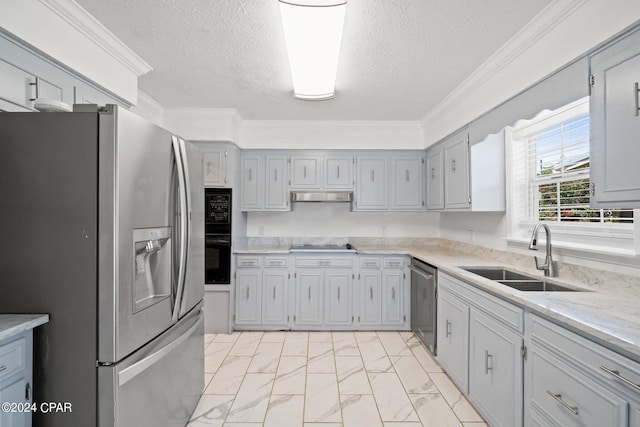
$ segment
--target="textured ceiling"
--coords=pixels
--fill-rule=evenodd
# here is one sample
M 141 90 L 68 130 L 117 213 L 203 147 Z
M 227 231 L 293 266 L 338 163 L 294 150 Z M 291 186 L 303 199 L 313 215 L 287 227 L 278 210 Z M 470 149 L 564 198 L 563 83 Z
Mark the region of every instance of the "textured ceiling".
M 336 86 L 336 98 L 327 102 L 294 100 L 277 0 L 76 0 L 90 13 L 155 69 L 140 78 L 139 88 L 167 108 L 184 107 L 236 108 L 244 119 L 263 120 L 419 120 L 542 9 L 551 0 L 348 0 L 341 55 Z

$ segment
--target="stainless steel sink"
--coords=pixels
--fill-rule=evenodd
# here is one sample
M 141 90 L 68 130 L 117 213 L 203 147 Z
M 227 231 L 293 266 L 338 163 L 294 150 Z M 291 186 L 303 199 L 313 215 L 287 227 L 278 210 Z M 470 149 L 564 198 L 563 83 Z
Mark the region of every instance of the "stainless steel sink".
M 568 292 L 583 291 L 580 289 L 572 288 L 545 281 L 500 267 L 492 266 L 475 266 L 471 267 L 459 267 L 469 272 L 497 282 L 504 285 L 520 291 L 541 292 Z

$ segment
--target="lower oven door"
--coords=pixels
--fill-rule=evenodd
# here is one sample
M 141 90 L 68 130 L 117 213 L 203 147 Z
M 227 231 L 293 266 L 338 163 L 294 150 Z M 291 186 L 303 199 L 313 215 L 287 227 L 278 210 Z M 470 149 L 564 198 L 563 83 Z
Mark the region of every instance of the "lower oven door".
M 205 235 L 205 284 L 230 284 L 231 274 L 231 235 Z
M 204 315 L 201 302 L 167 331 L 117 364 L 98 367 L 98 427 L 154 427 L 158 426 L 175 427 L 184 427 L 189 420 L 197 404 L 204 386 Z

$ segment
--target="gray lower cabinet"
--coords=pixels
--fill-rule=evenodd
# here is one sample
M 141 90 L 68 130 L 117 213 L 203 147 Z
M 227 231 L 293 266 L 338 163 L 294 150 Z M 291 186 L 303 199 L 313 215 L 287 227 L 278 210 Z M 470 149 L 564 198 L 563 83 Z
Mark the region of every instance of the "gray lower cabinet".
M 469 315 L 470 307 L 467 303 L 453 293 L 449 292 L 443 282 L 447 279 L 443 278 L 439 287 L 437 305 L 438 309 L 437 336 L 437 349 L 439 361 L 451 378 L 464 393 L 468 395 L 469 326 Z
M 623 427 L 640 425 L 640 364 L 618 354 L 543 318 L 530 314 L 527 319 L 527 329 L 529 333 L 529 341 L 525 377 L 525 426 L 595 427 L 600 426 Z
M 522 346 L 522 335 L 514 331 L 493 317 L 478 308 L 471 307 L 470 315 L 469 342 L 469 398 L 485 417 L 491 426 L 501 427 L 521 426 L 523 421 L 522 415 L 523 395 L 523 361 L 520 350 Z
M 0 403 L 14 405 L 7 411 L 4 407 L 0 414 L 0 426 L 17 427 L 24 427 L 31 426 L 31 414 L 30 407 L 24 408 L 29 404 L 33 404 L 31 387 L 32 381 L 32 362 L 33 344 L 32 331 L 28 330 L 9 337 L 0 341 Z
M 409 330 L 410 305 L 406 270 L 410 259 L 405 256 L 306 255 L 302 256 L 286 255 L 254 255 L 242 254 L 236 256 L 236 268 L 234 289 L 235 301 L 234 328 L 238 330 L 256 329 L 341 330 Z
M 438 359 L 448 373 L 491 426 L 523 426 L 523 359 L 522 355 L 524 326 L 524 310 L 445 273 L 439 273 L 438 306 Z

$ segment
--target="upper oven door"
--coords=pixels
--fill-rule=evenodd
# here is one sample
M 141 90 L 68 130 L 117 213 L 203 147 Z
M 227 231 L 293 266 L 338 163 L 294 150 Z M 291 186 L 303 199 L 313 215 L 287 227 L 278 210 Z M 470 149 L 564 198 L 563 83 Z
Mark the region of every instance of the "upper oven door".
M 208 188 L 205 191 L 205 232 L 208 234 L 231 234 L 232 200 L 232 189 Z

